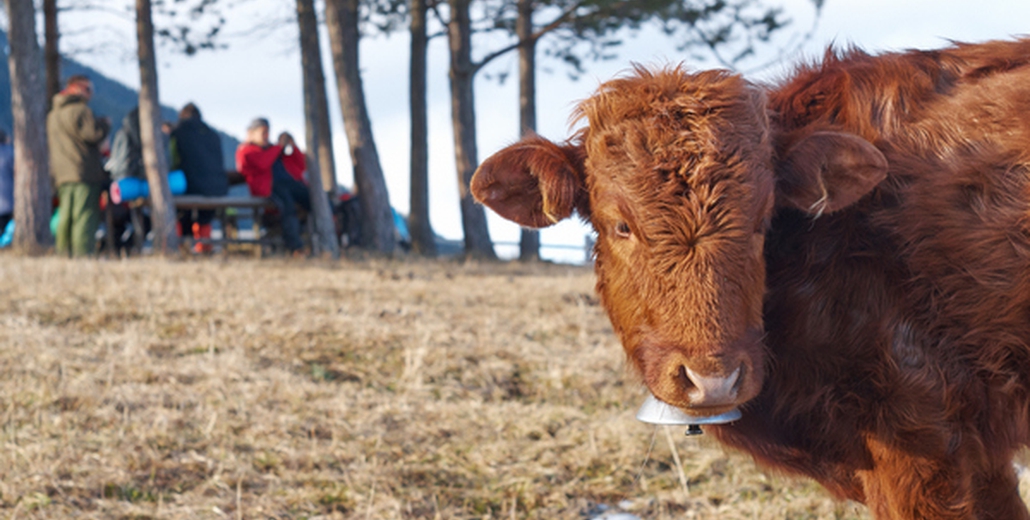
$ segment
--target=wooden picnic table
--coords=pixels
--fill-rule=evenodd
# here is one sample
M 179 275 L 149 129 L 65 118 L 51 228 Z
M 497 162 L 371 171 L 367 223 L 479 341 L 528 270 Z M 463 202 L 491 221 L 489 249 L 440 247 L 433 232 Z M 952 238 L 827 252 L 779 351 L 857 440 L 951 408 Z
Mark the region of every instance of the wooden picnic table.
M 222 223 L 222 238 L 218 239 L 206 238 L 200 240 L 205 244 L 221 244 L 225 252 L 230 245 L 247 245 L 253 248 L 255 256 L 260 258 L 263 253 L 263 246 L 274 244 L 268 236 L 262 236 L 261 224 L 264 211 L 275 206 L 271 199 L 267 198 L 247 196 L 226 196 L 214 197 L 195 195 L 180 195 L 172 197 L 173 203 L 177 211 L 190 211 L 213 210 L 216 218 Z M 239 236 L 239 229 L 237 223 L 240 216 L 238 210 L 246 210 L 250 214 L 254 236 L 246 239 Z

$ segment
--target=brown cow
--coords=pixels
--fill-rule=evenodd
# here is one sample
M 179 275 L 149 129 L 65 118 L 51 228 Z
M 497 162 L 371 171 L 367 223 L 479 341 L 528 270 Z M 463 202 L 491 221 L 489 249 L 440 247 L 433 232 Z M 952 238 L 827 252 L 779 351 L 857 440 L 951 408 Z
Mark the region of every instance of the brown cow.
M 483 164 L 471 183 L 475 196 L 498 213 L 527 227 L 544 227 L 577 212 L 596 228 L 597 290 L 631 361 L 655 396 L 694 415 L 707 417 L 740 407 L 741 420 L 709 428 L 722 442 L 750 453 L 761 464 L 815 478 L 837 496 L 867 503 L 877 519 L 1030 519 L 1019 495 L 1011 457 L 1030 440 L 1030 39 L 871 56 L 859 50 L 828 51 L 822 63 L 801 66 L 782 84 L 764 87 L 725 71 L 644 70 L 607 82 L 577 110 L 587 125 L 563 145 L 534 136 L 499 152 Z

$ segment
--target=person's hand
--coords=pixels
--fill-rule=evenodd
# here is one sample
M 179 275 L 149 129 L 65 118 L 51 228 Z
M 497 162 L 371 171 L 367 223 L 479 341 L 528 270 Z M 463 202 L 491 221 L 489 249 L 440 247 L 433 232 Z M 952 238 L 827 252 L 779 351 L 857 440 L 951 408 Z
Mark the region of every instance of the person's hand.
M 291 146 L 295 146 L 295 143 L 291 135 L 287 132 L 282 132 L 278 138 L 278 145 L 284 147 Z

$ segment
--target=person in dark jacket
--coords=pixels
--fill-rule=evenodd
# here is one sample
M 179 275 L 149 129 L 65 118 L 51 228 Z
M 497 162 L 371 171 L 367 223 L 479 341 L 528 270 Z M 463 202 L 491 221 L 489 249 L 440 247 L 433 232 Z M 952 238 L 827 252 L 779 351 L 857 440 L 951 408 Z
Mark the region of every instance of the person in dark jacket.
M 100 196 L 108 180 L 107 174 L 103 167 L 100 147 L 110 132 L 110 121 L 106 118 L 96 118 L 87 104 L 93 95 L 93 84 L 87 76 L 73 75 L 67 79 L 65 88 L 53 98 L 53 106 L 47 117 L 47 134 L 50 157 L 50 169 L 57 189 L 60 202 L 56 241 L 56 250 L 59 255 L 86 256 L 94 255 L 96 248 L 95 236 L 100 222 Z
M 225 196 L 228 192 L 228 178 L 223 167 L 223 161 L 221 141 L 218 135 L 202 121 L 200 110 L 193 103 L 189 103 L 180 110 L 178 123 L 172 131 L 170 145 L 172 170 L 182 170 L 186 178 L 186 193 L 205 196 Z M 190 230 L 195 241 L 194 251 L 200 253 L 211 252 L 211 245 L 202 241 L 211 238 L 212 224 L 214 210 L 202 210 L 195 213 L 187 211 L 180 215 L 180 228 L 183 233 Z
M 0 130 L 0 236 L 4 233 L 8 223 L 12 220 L 14 208 L 13 187 L 14 189 L 13 167 L 14 159 L 13 146 L 11 145 L 9 137 L 5 131 Z

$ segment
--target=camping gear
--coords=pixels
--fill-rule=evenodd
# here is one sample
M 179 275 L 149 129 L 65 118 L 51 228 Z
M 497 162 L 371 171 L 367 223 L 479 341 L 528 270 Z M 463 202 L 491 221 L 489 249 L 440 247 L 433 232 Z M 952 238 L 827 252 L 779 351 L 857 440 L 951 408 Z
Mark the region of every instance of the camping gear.
M 149 196 L 149 185 L 145 180 L 133 177 L 126 177 L 111 184 L 110 191 L 111 199 L 113 203 L 118 204 Z M 180 170 L 169 171 L 168 178 L 169 185 L 172 195 L 179 195 L 185 193 L 186 189 L 186 180 L 184 172 Z

